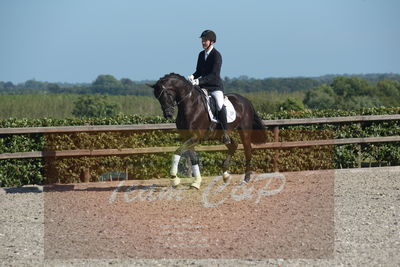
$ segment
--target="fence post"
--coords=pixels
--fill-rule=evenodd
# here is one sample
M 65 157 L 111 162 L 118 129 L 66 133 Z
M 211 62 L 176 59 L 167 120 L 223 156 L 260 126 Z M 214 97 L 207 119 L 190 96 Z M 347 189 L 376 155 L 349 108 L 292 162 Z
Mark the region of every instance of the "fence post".
M 90 169 L 88 168 L 84 168 L 83 170 L 82 168 L 81 175 L 81 180 L 85 183 L 89 183 L 91 178 L 90 171 Z
M 279 161 L 279 148 L 275 148 L 274 151 L 274 155 L 273 166 L 274 172 L 279 172 L 278 159 Z M 274 126 L 274 142 L 279 142 L 279 126 Z
M 359 142 L 356 146 L 358 151 L 357 158 L 357 167 L 360 168 L 362 167 L 362 146 Z M 361 123 L 359 122 L 355 124 L 357 125 L 357 126 L 360 130 L 361 132 L 362 128 Z

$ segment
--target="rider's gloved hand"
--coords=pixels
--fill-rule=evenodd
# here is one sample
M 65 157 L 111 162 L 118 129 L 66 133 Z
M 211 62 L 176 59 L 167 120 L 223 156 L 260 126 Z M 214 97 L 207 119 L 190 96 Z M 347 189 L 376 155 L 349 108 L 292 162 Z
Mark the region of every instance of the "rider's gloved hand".
M 194 79 L 194 77 L 195 76 L 191 75 L 189 77 L 188 75 L 188 80 L 192 83 Z
M 192 85 L 199 85 L 199 80 L 197 79 L 195 79 L 191 81 Z

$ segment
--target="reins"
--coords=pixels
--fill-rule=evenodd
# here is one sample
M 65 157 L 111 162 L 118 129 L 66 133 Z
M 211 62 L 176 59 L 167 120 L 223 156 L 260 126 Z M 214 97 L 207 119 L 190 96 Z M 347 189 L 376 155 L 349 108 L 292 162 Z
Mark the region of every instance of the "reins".
M 177 106 L 185 100 L 186 98 L 191 96 L 192 95 L 192 91 L 194 86 L 192 86 L 192 88 L 188 94 L 187 94 L 182 98 L 178 101 L 174 101 L 176 102 L 172 105 L 172 107 L 176 107 Z M 168 90 L 163 84 L 162 86 L 162 90 L 157 98 L 158 100 L 164 92 L 168 91 Z

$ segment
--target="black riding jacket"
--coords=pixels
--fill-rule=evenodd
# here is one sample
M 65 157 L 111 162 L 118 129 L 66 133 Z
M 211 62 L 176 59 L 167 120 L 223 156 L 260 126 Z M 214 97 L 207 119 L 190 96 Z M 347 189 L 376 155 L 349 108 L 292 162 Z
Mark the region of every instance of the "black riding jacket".
M 193 75 L 195 79 L 199 78 L 199 86 L 206 89 L 210 92 L 214 91 L 219 90 L 223 91 L 223 84 L 220 75 L 222 60 L 221 54 L 217 51 L 215 46 L 211 51 L 206 60 L 205 59 L 205 49 L 199 53 L 195 74 L 194 72 Z

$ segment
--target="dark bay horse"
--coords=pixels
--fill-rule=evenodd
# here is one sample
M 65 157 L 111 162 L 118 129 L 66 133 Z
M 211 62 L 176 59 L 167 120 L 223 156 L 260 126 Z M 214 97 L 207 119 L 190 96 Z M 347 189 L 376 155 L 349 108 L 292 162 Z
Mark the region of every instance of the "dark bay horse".
M 198 144 L 203 140 L 217 139 L 221 139 L 222 135 L 221 127 L 219 123 L 212 122 L 209 117 L 205 104 L 203 103 L 204 95 L 200 88 L 193 85 L 181 75 L 173 73 L 166 75 L 158 80 L 154 85 L 147 85 L 154 89 L 154 95 L 160 102 L 164 117 L 169 118 L 173 118 L 175 106 L 179 108 L 176 120 L 176 126 L 184 143 L 175 152 L 172 159 L 171 176 L 171 182 L 173 186 L 177 186 L 181 182 L 177 175 L 177 168 L 181 155 L 188 150 L 192 166 L 192 172 L 195 180 L 191 187 L 199 189 L 201 184 L 201 177 L 198 165 L 199 160 L 194 148 Z M 245 177 L 243 182 L 250 182 L 252 150 L 251 143 L 257 144 L 266 142 L 266 135 L 264 127 L 252 104 L 249 100 L 238 94 L 226 94 L 236 110 L 236 118 L 232 123 L 228 123 L 228 133 L 234 130 L 238 130 L 244 149 L 246 162 L 245 165 Z M 238 145 L 232 137 L 231 143 L 226 145 L 228 149 L 228 154 L 222 166 L 223 178 L 226 183 L 229 178 L 228 170 L 231 159 L 237 149 Z

